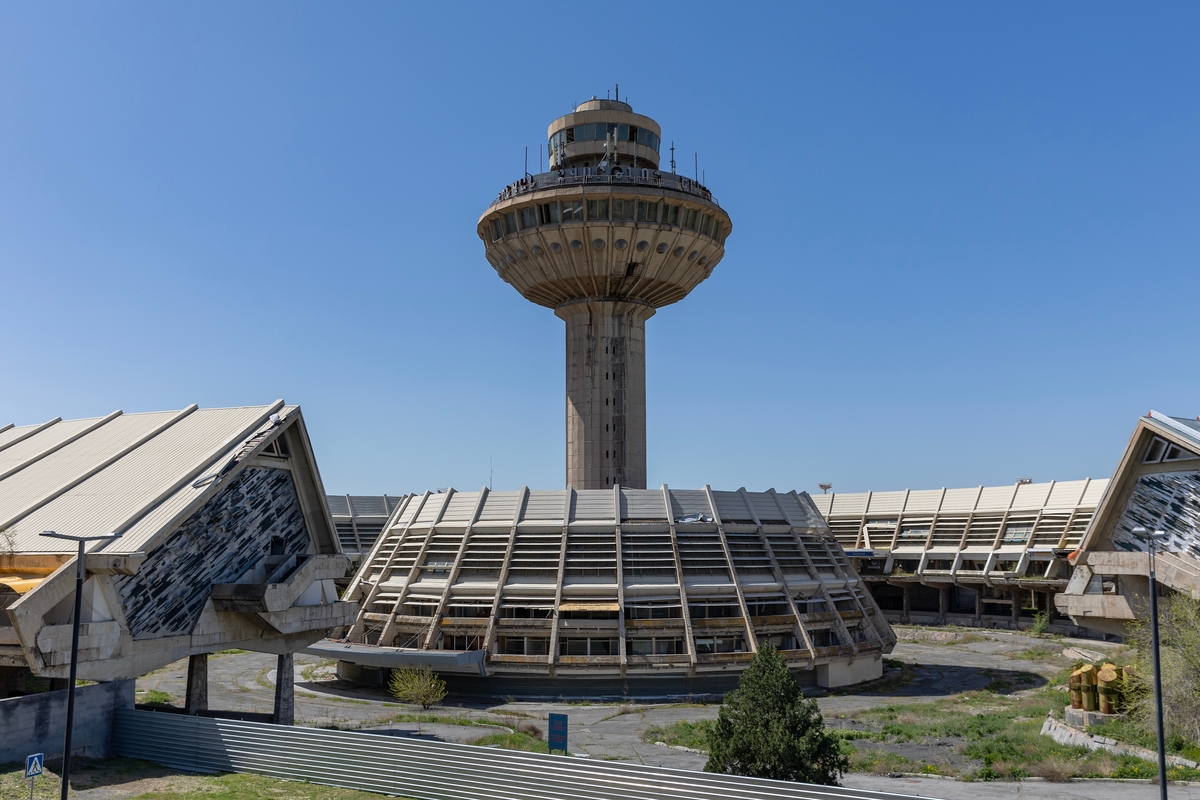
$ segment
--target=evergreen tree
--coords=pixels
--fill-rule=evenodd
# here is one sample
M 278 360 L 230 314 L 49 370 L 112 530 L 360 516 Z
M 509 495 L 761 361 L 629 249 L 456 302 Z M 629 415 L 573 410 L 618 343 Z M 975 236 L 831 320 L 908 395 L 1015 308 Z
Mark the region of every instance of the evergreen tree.
M 717 720 L 708 735 L 710 757 L 704 771 L 836 786 L 838 779 L 848 768 L 848 758 L 840 752 L 839 739 L 826 730 L 815 700 L 804 698 L 782 655 L 769 645 L 758 651 L 749 667 L 740 677 L 738 689 L 727 694 Z

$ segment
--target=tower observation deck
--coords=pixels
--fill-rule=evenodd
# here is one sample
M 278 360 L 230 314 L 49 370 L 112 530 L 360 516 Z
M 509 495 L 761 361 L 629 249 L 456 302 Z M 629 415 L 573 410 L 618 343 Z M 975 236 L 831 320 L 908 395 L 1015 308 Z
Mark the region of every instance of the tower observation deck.
M 693 179 L 660 168 L 661 131 L 654 119 L 635 113 L 626 102 L 591 99 L 549 125 L 550 172 L 527 176 L 503 189 L 481 217 L 477 227 L 488 260 L 500 277 L 532 302 L 550 308 L 566 322 L 566 484 L 580 490 L 614 486 L 646 489 L 645 322 L 661 307 L 677 302 L 709 276 L 724 254 L 724 242 L 732 227 L 730 218 L 705 186 Z

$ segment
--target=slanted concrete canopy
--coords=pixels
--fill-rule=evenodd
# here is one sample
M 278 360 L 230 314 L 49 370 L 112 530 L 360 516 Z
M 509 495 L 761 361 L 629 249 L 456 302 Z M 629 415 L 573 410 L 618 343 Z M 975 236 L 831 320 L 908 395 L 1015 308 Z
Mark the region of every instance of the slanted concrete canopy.
M 121 538 L 92 544 L 87 549 L 78 677 L 93 680 L 132 678 L 179 659 L 231 647 L 283 654 L 294 652 L 353 619 L 355 605 L 337 600 L 334 579 L 344 576 L 349 561 L 342 557 L 300 409 L 280 401 L 267 406 L 132 414 L 116 412 L 105 417 L 0 429 L 0 527 L 5 533 L 0 575 L 25 582 L 0 597 L 0 666 L 27 667 L 39 676 L 66 677 L 69 661 L 75 573 L 73 543 L 38 535 L 45 529 L 70 534 L 121 533 Z
M 811 671 L 828 686 L 877 677 L 896 637 L 806 493 L 660 489 L 640 490 L 616 486 L 606 490 L 447 491 L 410 497 L 398 508 L 353 579 L 345 597 L 362 603 L 355 623 L 340 636 L 344 661 L 365 664 L 364 647 L 384 653 L 431 653 L 425 663 L 435 670 L 446 665 L 436 652 L 487 651 L 483 666 L 488 675 L 531 678 L 694 677 L 699 674 L 735 674 L 768 642 L 784 653 L 793 669 Z M 321 644 L 321 654 L 333 655 L 337 645 Z
M 1174 417 L 1152 411 L 1139 420 L 1096 515 L 1073 560 L 1076 567 L 1069 585 L 1058 598 L 1059 609 L 1081 625 L 1120 635 L 1130 620 L 1145 613 L 1148 603 L 1148 540 L 1134 529 L 1165 530 L 1170 536 L 1158 546 L 1156 570 L 1158 581 L 1172 590 L 1200 597 L 1200 420 Z

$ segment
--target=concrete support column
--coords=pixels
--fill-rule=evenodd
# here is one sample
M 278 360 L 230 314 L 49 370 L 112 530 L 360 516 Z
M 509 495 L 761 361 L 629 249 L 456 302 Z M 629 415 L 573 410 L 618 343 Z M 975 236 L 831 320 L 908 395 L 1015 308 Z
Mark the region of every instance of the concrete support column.
M 941 623 L 945 625 L 948 612 L 948 603 L 949 587 L 943 586 L 939 588 L 939 614 Z
M 1012 602 L 1011 611 L 1011 616 L 1013 623 L 1013 627 L 1019 629 L 1020 609 L 1021 598 L 1019 590 L 1013 590 L 1011 593 Z
M 983 606 L 983 586 L 977 586 L 975 596 L 975 621 L 977 626 L 982 626 Z
M 646 486 L 646 433 L 645 322 L 656 312 L 650 304 L 616 298 L 590 298 L 565 302 L 554 310 L 566 323 L 566 431 L 567 435 L 566 484 L 578 489 L 605 489 L 615 484 L 643 490 Z
M 188 715 L 195 715 L 208 710 L 208 677 L 207 662 L 208 654 L 198 654 L 189 657 L 184 713 Z
M 910 607 L 910 584 L 903 584 L 903 601 L 901 622 L 909 623 Z
M 289 725 L 294 725 L 294 653 L 278 655 L 275 686 L 275 696 L 273 718 L 274 724 Z

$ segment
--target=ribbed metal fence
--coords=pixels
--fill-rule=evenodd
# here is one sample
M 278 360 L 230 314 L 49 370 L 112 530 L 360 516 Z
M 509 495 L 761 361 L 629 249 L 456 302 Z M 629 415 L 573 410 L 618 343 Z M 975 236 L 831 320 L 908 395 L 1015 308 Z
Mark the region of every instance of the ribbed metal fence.
M 244 772 L 427 800 L 638 800 L 687 799 L 704 800 L 894 800 L 904 795 L 731 776 L 649 766 L 528 753 L 450 743 L 420 741 L 368 733 L 325 730 L 131 710 L 117 710 L 114 721 L 114 751 L 119 756 L 142 759 L 189 772 Z

